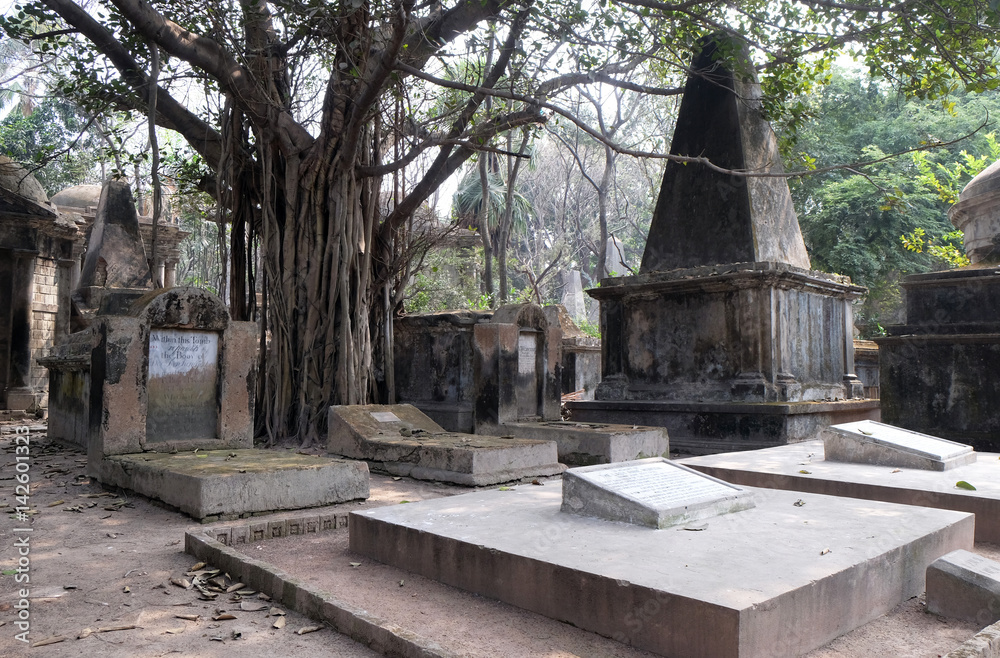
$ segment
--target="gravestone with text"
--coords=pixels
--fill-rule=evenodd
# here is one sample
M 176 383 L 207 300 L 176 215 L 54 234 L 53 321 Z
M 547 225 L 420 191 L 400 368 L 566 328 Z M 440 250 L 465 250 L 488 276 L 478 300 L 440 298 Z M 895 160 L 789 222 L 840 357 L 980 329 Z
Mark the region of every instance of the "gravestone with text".
M 749 509 L 756 506 L 749 491 L 662 458 L 652 458 L 614 464 L 607 464 L 569 469 L 563 475 L 563 512 L 624 522 L 656 528 L 663 528 Z
M 219 334 L 214 332 L 190 331 L 166 329 L 150 330 L 149 347 L 147 403 L 147 440 L 152 441 L 166 441 L 180 439 L 199 439 L 216 437 L 218 416 L 217 401 L 219 369 Z
M 258 334 L 255 322 L 232 322 L 222 301 L 206 291 L 193 287 L 155 290 L 135 302 L 128 316 L 98 316 L 94 329 L 97 344 L 92 353 L 92 401 L 103 411 L 90 414 L 91 425 L 90 462 L 109 455 L 135 453 L 152 448 L 160 451 L 204 449 L 251 448 L 253 435 L 253 395 Z
M 1000 620 L 1000 563 L 969 551 L 960 549 L 942 556 L 927 568 L 926 604 L 928 613 L 974 622 L 984 627 Z

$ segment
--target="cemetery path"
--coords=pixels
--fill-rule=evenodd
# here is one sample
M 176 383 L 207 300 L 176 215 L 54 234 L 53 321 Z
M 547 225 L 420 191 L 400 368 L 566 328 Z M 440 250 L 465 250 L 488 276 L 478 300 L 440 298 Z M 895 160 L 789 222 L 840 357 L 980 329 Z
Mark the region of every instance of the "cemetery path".
M 165 656 L 212 658 L 293 654 L 297 658 L 343 657 L 374 658 L 379 654 L 327 628 L 298 636 L 297 631 L 318 624 L 292 611 L 286 611 L 284 628 L 275 630 L 269 606 L 260 612 L 242 612 L 238 603 L 200 601 L 196 592 L 171 584 L 171 578 L 180 579 L 196 560 L 184 553 L 184 532 L 197 524 L 188 517 L 127 492 L 108 492 L 84 476 L 85 453 L 46 440 L 43 426 L 29 433 L 30 508 L 36 512 L 26 524 L 10 513 L 16 508 L 14 430 L 25 422 L 0 422 L 0 513 L 0 573 L 0 656 L 151 658 Z M 28 643 L 17 640 L 20 590 L 28 588 Z M 27 537 L 28 582 L 16 583 L 19 545 Z M 236 619 L 212 621 L 220 609 Z M 30 645 L 59 638 L 64 640 L 34 648 Z M 193 621 L 176 615 L 198 616 Z M 31 532 L 14 532 L 27 527 Z
M 195 590 L 175 586 L 196 561 L 183 552 L 184 532 L 198 526 L 188 517 L 128 492 L 107 491 L 84 475 L 85 454 L 47 440 L 44 425 L 30 425 L 29 500 L 17 500 L 15 429 L 25 421 L 2 421 L 0 431 L 0 575 L 0 656 L 220 657 L 294 655 L 298 658 L 377 656 L 373 651 L 325 627 L 304 635 L 296 632 L 319 624 L 288 609 L 284 615 L 271 614 L 270 604 L 252 613 L 223 597 L 213 602 L 199 600 Z M 652 655 L 496 601 L 487 600 L 356 556 L 348 551 L 346 530 L 337 530 L 314 537 L 290 537 L 243 545 L 242 550 L 363 608 L 464 656 L 626 658 Z M 912 599 L 883 617 L 809 654 L 809 658 L 939 656 L 957 647 L 979 629 L 924 613 L 921 599 Z M 323 509 L 344 511 L 464 493 L 466 488 L 373 474 L 371 498 L 363 503 L 348 503 Z M 17 639 L 21 588 L 30 589 L 27 644 Z M 26 537 L 29 582 L 17 582 L 20 552 Z M 1000 546 L 976 545 L 977 553 L 1000 560 Z M 15 510 L 25 501 L 33 512 L 26 523 L 16 518 Z M 29 645 L 52 639 L 59 641 L 32 649 Z M 273 627 L 279 617 L 285 618 L 284 628 Z M 215 620 L 221 612 L 236 618 Z

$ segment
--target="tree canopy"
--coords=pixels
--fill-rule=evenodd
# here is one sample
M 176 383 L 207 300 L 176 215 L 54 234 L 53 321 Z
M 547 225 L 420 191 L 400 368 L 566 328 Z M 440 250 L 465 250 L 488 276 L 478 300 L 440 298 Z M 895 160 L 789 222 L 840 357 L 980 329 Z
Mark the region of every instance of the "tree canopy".
M 747 2 L 626 0 L 582 4 L 573 0 L 278 0 L 168 1 L 119 0 L 90 4 L 68 0 L 30 0 L 2 20 L 4 31 L 59 61 L 58 91 L 98 115 L 119 111 L 144 115 L 184 137 L 200 165 L 199 184 L 216 196 L 230 230 L 230 307 L 237 318 L 261 316 L 263 338 L 271 336 L 258 392 L 261 431 L 272 439 L 318 440 L 328 405 L 391 399 L 391 317 L 402 301 L 408 217 L 474 153 L 508 151 L 495 137 L 508 131 L 553 120 L 571 121 L 618 153 L 643 154 L 579 119 L 564 96 L 573 87 L 602 84 L 649 96 L 677 95 L 696 41 L 708 33 L 733 33 L 749 41 L 763 82 L 769 115 L 794 130 L 809 114 L 799 95 L 827 77 L 831 61 L 841 52 L 854 53 L 873 72 L 920 98 L 939 97 L 958 87 L 974 91 L 997 88 L 997 3 L 984 0 L 752 0 Z M 264 292 L 262 309 L 253 293 L 259 286 Z

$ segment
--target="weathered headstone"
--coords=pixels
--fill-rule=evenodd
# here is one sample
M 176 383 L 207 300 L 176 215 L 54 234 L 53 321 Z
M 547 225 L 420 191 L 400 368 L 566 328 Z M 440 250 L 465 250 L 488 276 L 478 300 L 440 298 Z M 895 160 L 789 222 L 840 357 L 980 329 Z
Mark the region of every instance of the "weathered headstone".
M 191 439 L 212 438 L 216 436 L 218 419 L 217 396 L 219 369 L 219 333 L 193 330 L 151 329 L 149 337 L 149 352 L 147 390 L 147 437 L 149 441 L 166 441 L 186 438 Z
M 780 164 L 776 137 L 764 118 L 761 94 L 746 45 L 734 38 L 718 37 L 704 41 L 695 57 L 680 109 L 671 150 L 674 155 L 705 159 L 729 172 L 723 174 L 700 162 L 668 162 L 638 276 L 608 278 L 587 292 L 601 304 L 602 378 L 593 401 L 567 402 L 573 419 L 594 422 L 634 423 L 667 427 L 675 450 L 698 452 L 757 448 L 809 439 L 827 424 L 878 417 L 878 403 L 863 399 L 865 389 L 854 373 L 852 302 L 865 292 L 847 278 L 809 270 L 810 264 Z
M 571 513 L 646 526 L 659 529 L 752 508 L 755 504 L 751 492 L 662 458 L 653 458 L 615 464 L 607 464 L 569 469 L 563 475 L 563 512 Z
M 98 316 L 93 328 L 94 344 L 91 363 L 92 397 L 91 427 L 90 460 L 93 466 L 109 455 L 136 453 L 149 449 L 164 451 L 200 449 L 251 448 L 253 435 L 253 391 L 258 333 L 256 323 L 231 321 L 225 305 L 212 294 L 194 287 L 157 290 L 136 301 L 128 316 Z
M 256 323 L 232 321 L 222 300 L 209 292 L 195 288 L 170 288 L 151 292 L 132 303 L 128 315 L 98 315 L 89 330 L 90 360 L 90 390 L 82 392 L 89 422 L 88 472 L 104 484 L 126 488 L 173 505 L 198 519 L 330 504 L 369 496 L 367 465 L 253 449 L 253 428 L 256 355 L 259 335 Z
M 972 447 L 951 441 L 873 421 L 861 421 L 852 423 L 830 426 L 824 434 L 825 460 L 838 461 L 944 471 L 975 462 L 977 457 Z
M 556 442 L 562 463 L 584 465 L 664 455 L 668 450 L 667 434 L 662 428 L 561 422 L 562 361 L 561 320 L 557 312 L 530 304 L 505 306 L 493 313 L 458 311 L 406 316 L 396 321 L 395 369 L 398 401 L 412 404 L 448 431 Z M 595 357 L 596 341 L 580 335 L 578 348 L 584 359 Z
M 962 549 L 947 554 L 930 564 L 926 574 L 926 597 L 927 611 L 935 614 L 977 623 L 984 627 L 1000 619 L 1000 563 Z
M 558 461 L 556 446 L 552 441 L 546 441 L 465 434 L 446 431 L 411 404 L 394 405 L 353 405 L 331 406 L 329 410 L 327 450 L 333 454 L 373 462 L 392 474 L 420 479 L 442 481 L 471 486 L 483 486 L 526 478 L 560 474 L 565 469 Z

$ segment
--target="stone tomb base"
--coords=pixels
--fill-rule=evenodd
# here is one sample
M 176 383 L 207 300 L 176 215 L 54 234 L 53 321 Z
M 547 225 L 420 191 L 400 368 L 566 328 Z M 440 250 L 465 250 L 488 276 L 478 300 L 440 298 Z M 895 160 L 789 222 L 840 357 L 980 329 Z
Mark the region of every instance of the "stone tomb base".
M 824 443 L 819 440 L 762 450 L 686 458 L 679 462 L 712 476 L 740 485 L 833 495 L 861 499 L 899 503 L 974 513 L 976 517 L 975 532 L 977 541 L 1000 543 L 1000 455 L 993 453 L 979 453 L 977 462 L 944 471 L 829 461 L 824 459 Z M 958 481 L 970 482 L 977 490 L 965 490 L 955 486 Z
M 662 427 L 556 421 L 525 422 L 496 425 L 484 425 L 476 429 L 477 433 L 501 436 L 514 436 L 518 438 L 553 441 L 557 444 L 558 459 L 561 463 L 576 466 L 611 463 L 661 456 L 669 457 L 669 441 L 667 433 Z
M 106 485 L 122 487 L 173 506 L 197 519 L 219 516 L 232 517 L 258 512 L 307 508 L 369 498 L 368 466 L 364 463 L 266 450 L 239 449 L 235 450 L 213 450 L 172 454 L 151 452 L 135 454 L 109 456 L 100 461 L 97 479 Z
M 327 451 L 337 455 L 374 462 L 391 474 L 472 486 L 484 486 L 517 480 L 526 477 L 557 475 L 566 468 L 558 462 L 556 444 L 550 441 L 476 435 L 447 432 L 414 406 L 404 405 L 357 405 L 331 406 L 329 412 Z
M 667 429 L 671 451 L 693 454 L 709 454 L 727 451 L 751 450 L 789 444 L 815 439 L 826 426 L 862 420 L 879 420 L 879 400 L 854 400 L 811 402 L 756 403 L 748 402 L 680 402 L 628 400 L 620 401 L 572 401 L 565 403 L 573 421 L 588 423 L 613 423 L 631 425 L 657 426 Z
M 765 657 L 798 655 L 817 647 L 881 615 L 923 590 L 926 566 L 949 551 L 973 546 L 973 516 L 955 512 L 789 492 L 754 490 L 756 508 L 709 519 L 694 526 L 659 530 L 562 513 L 561 483 L 547 483 L 542 487 L 525 485 L 506 491 L 494 490 L 352 513 L 350 523 L 350 548 L 356 553 L 457 587 L 500 600 L 665 656 L 706 657 Z

